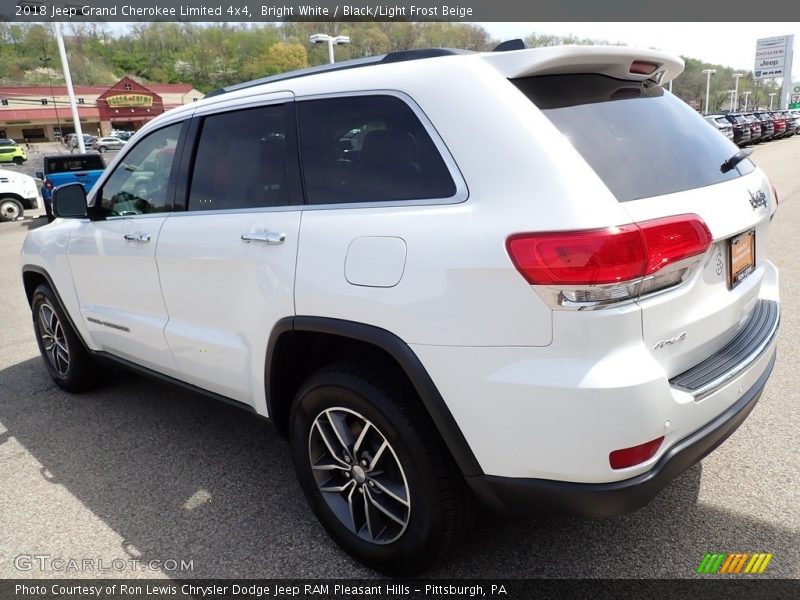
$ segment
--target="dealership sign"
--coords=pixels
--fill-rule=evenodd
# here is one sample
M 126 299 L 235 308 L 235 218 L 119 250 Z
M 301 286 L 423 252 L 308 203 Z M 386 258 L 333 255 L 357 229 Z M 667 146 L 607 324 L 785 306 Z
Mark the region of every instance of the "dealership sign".
M 800 82 L 794 82 L 792 85 L 789 103 L 789 109 L 800 109 Z
M 754 68 L 754 79 L 763 79 L 783 77 L 790 45 L 790 36 L 779 36 L 777 37 L 764 38 L 757 40 Z
M 120 95 L 108 96 L 106 100 L 110 108 L 115 108 L 151 107 L 153 104 L 153 100 L 152 96 L 141 94 L 118 94 Z

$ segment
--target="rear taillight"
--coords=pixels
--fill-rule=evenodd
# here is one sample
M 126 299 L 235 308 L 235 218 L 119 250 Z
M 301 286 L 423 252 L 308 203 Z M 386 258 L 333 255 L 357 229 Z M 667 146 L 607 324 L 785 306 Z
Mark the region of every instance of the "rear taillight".
M 48 190 L 52 190 L 54 186 L 53 185 L 51 181 L 47 180 L 45 182 L 45 186 Z
M 514 265 L 530 284 L 548 288 L 558 297 L 554 303 L 562 307 L 580 307 L 585 303 L 602 304 L 631 299 L 643 294 L 673 286 L 685 280 L 710 246 L 712 239 L 710 232 L 698 215 L 680 215 L 671 217 L 603 229 L 576 231 L 517 234 L 507 238 L 507 250 Z
M 609 455 L 609 462 L 612 469 L 622 469 L 634 466 L 645 462 L 654 456 L 663 442 L 665 438 L 662 436 L 654 440 L 634 447 L 612 451 Z

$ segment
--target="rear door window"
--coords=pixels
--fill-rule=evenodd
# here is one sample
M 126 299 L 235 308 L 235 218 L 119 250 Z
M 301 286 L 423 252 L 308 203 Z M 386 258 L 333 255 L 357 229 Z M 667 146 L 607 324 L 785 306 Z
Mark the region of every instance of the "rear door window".
M 207 116 L 203 121 L 192 173 L 188 210 L 195 211 L 279 207 L 302 203 L 294 190 L 290 188 L 286 157 L 296 160 L 296 151 L 287 138 L 291 124 L 287 124 L 287 108 L 283 103 L 256 108 L 234 111 Z
M 652 82 L 631 82 L 596 74 L 542 75 L 512 81 L 569 140 L 575 148 L 621 202 L 679 192 L 731 180 L 753 170 L 753 165 L 746 159 L 724 174 L 719 167 L 738 150 L 725 136 L 718 135 L 702 123 L 702 117 L 685 103 Z
M 356 203 L 451 198 L 456 194 L 456 185 L 439 151 L 422 123 L 410 107 L 398 97 L 384 95 L 356 96 L 302 101 L 297 103 L 302 165 L 308 204 Z

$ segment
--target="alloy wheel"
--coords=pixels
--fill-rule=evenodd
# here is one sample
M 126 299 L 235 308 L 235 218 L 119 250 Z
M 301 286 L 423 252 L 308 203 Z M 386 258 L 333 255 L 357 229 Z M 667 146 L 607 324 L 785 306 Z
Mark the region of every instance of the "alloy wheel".
M 353 533 L 365 541 L 380 545 L 392 543 L 401 537 L 408 525 L 411 512 L 410 491 L 402 466 L 394 450 L 379 429 L 364 416 L 350 409 L 335 407 L 322 411 L 313 422 L 309 436 L 309 458 L 313 474 L 322 497 L 338 520 Z
M 58 316 L 52 306 L 46 302 L 41 304 L 39 309 L 38 330 L 48 362 L 59 375 L 63 377 L 68 373 L 70 361 L 69 349 L 63 328 Z

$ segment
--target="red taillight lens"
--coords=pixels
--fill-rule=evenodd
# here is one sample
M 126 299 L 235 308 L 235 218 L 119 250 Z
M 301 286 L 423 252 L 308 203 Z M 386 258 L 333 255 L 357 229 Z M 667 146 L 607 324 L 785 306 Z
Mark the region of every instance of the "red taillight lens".
M 637 446 L 613 451 L 609 455 L 609 461 L 612 469 L 622 469 L 637 465 L 647 461 L 655 455 L 665 438 L 662 436 L 656 439 Z
M 639 230 L 634 224 L 620 227 L 585 231 L 514 235 L 507 240 L 507 249 L 516 267 L 529 283 L 558 285 L 614 283 L 641 277 L 645 264 L 645 251 Z
M 680 215 L 661 219 L 597 230 L 519 234 L 508 237 L 507 249 L 513 263 L 529 283 L 536 285 L 589 285 L 610 284 L 633 280 L 649 275 L 672 263 L 705 252 L 713 240 L 704 222 L 698 215 Z
M 707 227 L 700 217 L 695 215 L 684 215 L 677 217 L 672 217 L 644 222 L 639 225 L 641 229 L 647 249 L 648 261 L 645 275 L 650 275 L 664 267 L 689 257 L 704 253 L 709 247 L 712 241 L 712 237 Z

